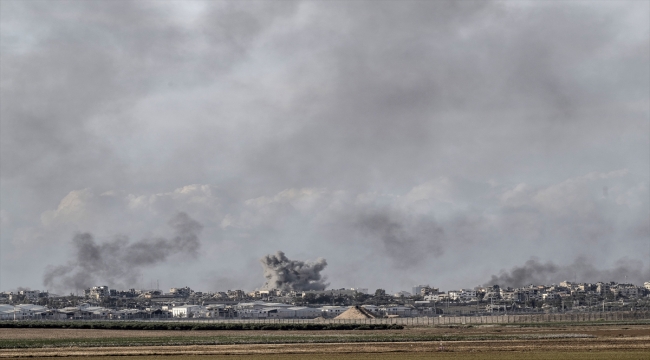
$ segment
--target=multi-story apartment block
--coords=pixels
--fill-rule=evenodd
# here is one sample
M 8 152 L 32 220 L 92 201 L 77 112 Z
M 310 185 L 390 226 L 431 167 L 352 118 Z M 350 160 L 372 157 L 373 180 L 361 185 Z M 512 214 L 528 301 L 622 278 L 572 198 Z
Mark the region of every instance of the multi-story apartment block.
M 22 290 L 18 292 L 19 294 L 24 296 L 26 300 L 33 301 L 38 300 L 38 298 L 43 297 L 47 297 L 48 293 L 46 292 L 42 292 L 38 290 Z
M 615 285 L 610 287 L 610 291 L 615 294 L 617 294 L 626 297 L 635 297 L 639 296 L 639 291 L 638 287 L 632 284 L 617 284 Z
M 613 285 L 613 283 L 609 283 L 599 282 L 597 283 L 596 284 L 596 292 L 602 295 L 606 294 L 606 293 L 610 292 L 611 285 Z
M 188 286 L 181 288 L 170 288 L 170 294 L 174 295 L 178 297 L 189 297 L 193 292 Z
M 227 291 L 227 295 L 230 299 L 239 300 L 244 299 L 246 296 L 245 292 L 242 290 L 229 290 Z
M 536 300 L 541 300 L 542 298 L 542 294 L 547 290 L 531 285 L 526 287 L 517 289 L 519 292 L 521 301 Z
M 542 299 L 545 300 L 549 300 L 560 299 L 561 297 L 559 293 L 555 292 L 550 292 L 542 294 Z
M 84 290 L 85 297 L 88 298 L 92 299 L 97 300 L 111 296 L 110 295 L 110 291 L 108 287 L 109 286 L 97 286 L 87 289 Z
M 440 290 L 437 288 L 432 287 L 429 285 L 417 285 L 412 288 L 412 293 L 414 296 L 417 295 L 424 296 L 433 294 L 437 294 Z
M 476 292 L 475 290 L 467 289 L 463 289 L 459 290 L 452 290 L 448 291 L 448 295 L 449 299 L 453 301 L 457 300 L 462 301 L 471 301 L 471 300 L 476 298 Z
M 572 282 L 568 281 L 565 280 L 560 283 L 559 286 L 564 288 L 571 289 L 577 288 L 578 285 Z
M 485 291 L 484 299 L 500 299 L 501 297 L 500 292 L 501 294 L 501 290 L 499 286 L 500 285 L 493 285 L 491 286 L 486 288 Z
M 504 300 L 520 302 L 526 300 L 526 299 L 523 292 L 519 289 L 516 289 L 508 288 L 506 289 L 502 289 L 501 292 L 501 296 Z

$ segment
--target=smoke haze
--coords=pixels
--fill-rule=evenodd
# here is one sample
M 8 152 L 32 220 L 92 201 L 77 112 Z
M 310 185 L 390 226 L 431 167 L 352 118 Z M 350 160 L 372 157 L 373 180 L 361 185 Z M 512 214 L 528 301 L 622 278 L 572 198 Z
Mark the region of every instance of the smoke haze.
M 436 258 L 443 254 L 443 243 L 445 232 L 431 216 L 420 216 L 393 212 L 386 210 L 379 210 L 370 212 L 363 212 L 357 216 L 354 225 L 363 235 L 379 243 L 384 249 L 383 255 L 390 257 L 398 268 L 411 268 L 417 266 L 422 261 L 429 257 Z
M 510 283 L 561 278 L 563 269 L 582 254 L 598 269 L 617 269 L 616 259 L 635 257 L 649 265 L 650 219 L 650 2 L 634 0 L 600 1 L 468 0 L 308 1 L 0 0 L 0 291 L 26 285 L 36 290 L 45 283 L 72 288 L 92 282 L 133 283 L 125 268 L 144 276 L 157 272 L 164 287 L 188 286 L 206 291 L 260 287 L 259 258 L 283 248 L 290 254 L 316 254 L 326 259 L 330 286 L 404 290 L 423 282 L 447 289 L 484 283 L 504 268 Z M 167 237 L 158 250 L 145 251 L 154 234 L 165 236 L 164 222 L 181 209 L 203 225 L 200 257 L 175 268 L 170 260 L 175 252 L 192 253 Z M 540 258 L 532 271 L 523 263 L 533 255 Z M 72 256 L 67 249 L 73 233 L 77 235 Z M 42 264 L 54 264 L 45 280 Z M 126 263 L 131 256 L 141 258 L 138 266 Z M 509 271 L 521 266 L 524 280 Z M 131 238 L 112 238 L 117 230 Z M 115 256 L 122 268 L 106 259 Z
M 325 290 L 329 283 L 326 283 L 326 278 L 320 274 L 328 264 L 324 258 L 319 258 L 314 262 L 306 262 L 298 260 L 289 260 L 282 251 L 277 251 L 277 253 L 265 255 L 260 261 L 263 268 L 264 276 L 267 280 L 263 287 L 265 289 L 277 289 L 285 291 Z
M 163 238 L 144 239 L 131 243 L 127 237 L 119 237 L 109 242 L 97 243 L 91 233 L 76 234 L 72 240 L 74 251 L 74 259 L 65 265 L 55 266 L 49 266 L 43 278 L 43 285 L 50 288 L 67 290 L 76 289 L 84 289 L 101 284 L 125 287 L 134 285 L 139 278 L 141 269 L 165 262 L 171 255 L 186 255 L 192 257 L 196 257 L 201 244 L 198 236 L 203 228 L 201 224 L 191 218 L 186 214 L 181 212 L 169 220 L 168 224 L 174 231 L 174 235 L 171 239 Z
M 487 283 L 491 285 L 495 284 L 505 287 L 520 287 L 532 284 L 539 285 L 557 284 L 563 281 L 572 281 L 593 283 L 598 281 L 607 282 L 611 281 L 633 283 L 639 285 L 650 279 L 650 269 L 643 270 L 643 261 L 624 258 L 617 261 L 614 268 L 608 269 L 597 269 L 586 257 L 578 257 L 572 264 L 562 266 L 549 261 L 544 263 L 535 258 L 530 258 L 523 266 L 515 266 L 509 271 L 503 271 L 498 275 L 492 275 L 491 280 Z

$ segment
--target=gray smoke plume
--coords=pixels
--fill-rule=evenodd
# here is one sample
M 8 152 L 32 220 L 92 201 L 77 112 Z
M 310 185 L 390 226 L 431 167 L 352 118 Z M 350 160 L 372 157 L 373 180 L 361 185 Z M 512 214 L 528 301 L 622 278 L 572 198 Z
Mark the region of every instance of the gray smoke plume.
M 443 253 L 442 245 L 445 234 L 443 228 L 431 217 L 410 215 L 384 209 L 374 209 L 370 211 L 365 211 L 355 217 L 353 226 L 365 236 L 380 242 L 386 255 L 392 259 L 398 268 L 406 268 L 414 266 L 430 256 L 437 257 Z
M 55 266 L 48 266 L 43 278 L 43 285 L 57 289 L 83 289 L 100 284 L 126 286 L 133 285 L 137 280 L 143 268 L 164 262 L 172 254 L 184 254 L 195 257 L 201 244 L 198 235 L 204 226 L 192 219 L 182 211 L 170 219 L 168 223 L 174 229 L 175 235 L 172 239 L 162 238 L 144 239 L 131 243 L 127 237 L 119 237 L 109 242 L 98 244 L 90 233 L 80 233 L 75 235 L 72 241 L 75 252 L 75 259 L 65 265 Z
M 329 283 L 326 283 L 326 277 L 321 276 L 320 272 L 328 265 L 324 258 L 318 258 L 314 263 L 288 259 L 282 251 L 278 251 L 274 256 L 273 254 L 265 255 L 260 261 L 264 270 L 264 276 L 267 280 L 263 287 L 265 289 L 277 289 L 287 291 L 325 290 Z
M 609 269 L 599 270 L 584 257 L 578 257 L 572 264 L 561 266 L 551 262 L 542 263 L 538 259 L 534 258 L 529 259 L 523 266 L 515 266 L 509 272 L 503 271 L 497 276 L 493 274 L 488 284 L 497 284 L 503 287 L 520 287 L 531 284 L 539 285 L 542 284 L 556 284 L 562 281 L 567 281 L 588 282 L 592 283 L 600 281 L 607 282 L 613 281 L 640 284 L 650 280 L 650 270 L 643 271 L 643 262 L 636 260 L 624 258 L 617 261 L 614 268 Z

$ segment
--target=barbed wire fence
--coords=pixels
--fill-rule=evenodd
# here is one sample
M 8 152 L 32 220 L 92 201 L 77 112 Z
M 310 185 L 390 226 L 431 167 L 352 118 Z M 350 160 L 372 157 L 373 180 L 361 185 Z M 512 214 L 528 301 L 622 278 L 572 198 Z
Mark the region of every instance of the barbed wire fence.
M 464 316 L 437 316 L 349 319 L 321 318 L 314 319 L 298 318 L 224 318 L 210 317 L 178 318 L 163 316 L 136 316 L 128 318 L 114 318 L 103 316 L 88 315 L 69 318 L 65 318 L 53 316 L 31 317 L 24 317 L 20 319 L 2 319 L 1 322 L 26 321 L 108 321 L 122 322 L 137 321 L 195 323 L 203 324 L 214 323 L 247 324 L 350 324 L 420 326 L 480 325 L 485 324 L 531 324 L 542 323 L 619 322 L 645 320 L 650 320 L 650 311 L 607 311 L 603 312 L 532 314 L 515 314 Z

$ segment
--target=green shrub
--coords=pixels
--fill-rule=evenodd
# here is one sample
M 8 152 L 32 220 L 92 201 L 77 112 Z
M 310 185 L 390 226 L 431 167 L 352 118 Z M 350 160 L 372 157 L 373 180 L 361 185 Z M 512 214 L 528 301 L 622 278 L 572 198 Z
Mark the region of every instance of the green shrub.
M 279 324 L 269 323 L 201 323 L 165 322 L 141 322 L 135 321 L 131 322 L 113 321 L 21 321 L 17 322 L 9 321 L 0 321 L 0 328 L 64 328 L 87 329 L 110 329 L 133 330 L 185 330 L 189 331 L 214 330 L 328 330 L 372 330 L 395 329 L 403 329 L 403 326 L 395 324 L 390 325 L 386 324 L 342 324 L 334 323 L 330 324 L 314 323 L 283 323 Z

